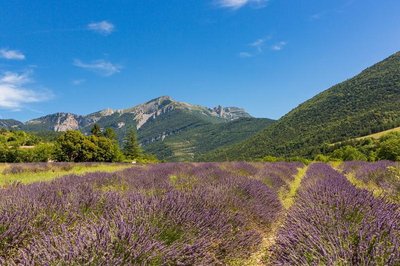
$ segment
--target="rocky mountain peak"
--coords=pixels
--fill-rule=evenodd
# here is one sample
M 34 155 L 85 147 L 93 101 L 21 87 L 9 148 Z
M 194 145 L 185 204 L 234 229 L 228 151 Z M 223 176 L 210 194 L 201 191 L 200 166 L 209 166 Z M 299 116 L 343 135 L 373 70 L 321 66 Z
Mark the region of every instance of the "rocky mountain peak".
M 162 96 L 158 97 L 147 102 L 147 103 L 151 103 L 154 102 L 159 104 L 164 102 L 165 101 L 173 102 L 174 100 L 169 96 Z
M 84 116 L 71 113 L 61 112 L 31 120 L 24 124 L 20 122 L 20 126 L 32 130 L 51 130 L 55 131 L 78 130 L 85 130 L 97 123 L 106 126 L 109 124 L 118 129 L 127 126 L 136 125 L 137 129 L 141 128 L 147 123 L 156 119 L 161 116 L 178 110 L 188 115 L 192 114 L 195 116 L 200 114 L 206 119 L 222 119 L 227 122 L 235 119 L 252 117 L 243 109 L 235 107 L 227 107 L 219 106 L 212 108 L 176 101 L 169 96 L 161 96 L 128 109 L 118 110 L 114 110 L 109 108 Z M 11 127 L 8 123 L 3 122 L 0 127 Z
M 137 124 L 137 129 L 140 129 L 149 119 L 153 119 L 162 114 L 171 111 L 175 109 L 175 101 L 169 96 L 162 96 L 151 100 L 143 104 L 138 105 L 132 108 L 125 110 L 124 113 L 131 113 L 135 115 L 135 119 Z
M 224 108 L 220 105 L 218 106 L 213 108 L 213 110 L 218 116 L 223 117 L 224 113 Z
M 242 108 L 234 107 L 224 107 L 220 105 L 216 107 L 215 107 L 209 110 L 211 111 L 213 115 L 229 120 L 235 120 L 241 118 L 249 118 L 253 117 Z
M 116 112 L 112 109 L 110 108 L 106 108 L 108 109 L 105 109 L 101 111 L 100 112 L 101 115 L 104 116 L 109 116 L 115 113 Z

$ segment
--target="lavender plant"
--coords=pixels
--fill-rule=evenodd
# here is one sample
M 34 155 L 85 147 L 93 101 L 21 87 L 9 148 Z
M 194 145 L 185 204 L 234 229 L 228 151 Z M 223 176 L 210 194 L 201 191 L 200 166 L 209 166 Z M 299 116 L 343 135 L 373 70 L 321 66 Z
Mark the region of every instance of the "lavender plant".
M 277 236 L 276 244 L 271 250 L 272 255 L 269 262 L 273 265 L 400 265 L 400 205 L 393 204 L 379 198 L 375 198 L 369 191 L 358 189 L 349 183 L 345 177 L 328 166 L 323 164 L 312 164 L 309 169 L 300 190 L 295 204 L 287 215 L 286 221 Z
M 175 164 L 169 163 L 141 167 L 137 167 L 114 173 L 93 173 L 82 176 L 67 176 L 50 182 L 8 187 L 0 191 L 0 264 L 13 265 L 221 265 L 235 259 L 245 258 L 255 251 L 261 242 L 261 230 L 268 230 L 269 226 L 278 218 L 282 208 L 276 192 L 255 177 L 258 171 L 247 172 L 248 176 L 222 169 L 218 164 Z M 264 165 L 253 168 L 259 169 Z
M 349 175 L 353 175 L 359 181 L 364 183 L 366 187 L 372 185 L 371 191 L 376 188 L 383 190 L 385 196 L 392 200 L 396 202 L 400 202 L 400 165 L 398 162 L 384 161 L 381 161 L 372 163 L 368 162 L 346 162 L 343 166 L 343 173 Z

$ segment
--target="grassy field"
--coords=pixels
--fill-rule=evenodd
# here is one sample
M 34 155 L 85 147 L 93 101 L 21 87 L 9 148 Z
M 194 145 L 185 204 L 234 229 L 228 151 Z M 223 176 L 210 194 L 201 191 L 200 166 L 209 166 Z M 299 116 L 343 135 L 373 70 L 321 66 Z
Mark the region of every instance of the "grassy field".
M 361 140 L 367 138 L 379 139 L 380 138 L 389 133 L 396 132 L 400 132 L 400 127 L 395 128 L 391 129 L 376 133 L 361 137 L 355 139 L 357 140 Z
M 280 198 L 280 199 L 284 208 L 288 209 L 293 205 L 297 192 L 300 187 L 302 180 L 304 177 L 308 167 L 306 166 L 299 170 L 294 179 L 290 184 L 289 186 L 289 190 L 287 193 L 283 193 L 281 190 L 279 194 Z
M 4 187 L 16 182 L 24 184 L 28 184 L 36 182 L 41 182 L 50 181 L 57 178 L 68 175 L 82 175 L 94 172 L 113 172 L 131 167 L 131 164 L 112 164 L 102 163 L 86 164 L 73 163 L 69 164 L 62 164 L 65 166 L 61 166 L 57 164 L 0 164 L 0 186 Z M 16 169 L 13 172 L 12 168 Z
M 399 132 L 400 132 L 400 127 L 396 127 L 398 128 L 395 128 L 383 131 L 368 135 L 355 138 L 350 139 L 347 141 L 357 140 L 357 141 L 365 139 L 370 138 L 377 140 L 378 140 L 384 136 L 390 133 Z M 340 142 L 337 142 L 329 144 L 329 146 L 332 146 L 337 145 L 343 143 L 343 141 L 338 141 Z

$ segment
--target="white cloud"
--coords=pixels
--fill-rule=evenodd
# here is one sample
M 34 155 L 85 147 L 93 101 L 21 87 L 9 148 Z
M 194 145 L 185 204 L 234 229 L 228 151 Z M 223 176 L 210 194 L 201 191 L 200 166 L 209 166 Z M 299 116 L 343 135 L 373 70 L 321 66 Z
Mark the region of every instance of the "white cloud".
M 78 59 L 75 59 L 73 63 L 74 66 L 91 71 L 106 77 L 111 76 L 115 74 L 120 72 L 121 68 L 121 66 L 112 63 L 101 59 L 102 60 L 96 60 L 89 63 L 85 63 Z
M 253 57 L 253 54 L 252 54 L 248 52 L 241 52 L 238 54 L 240 58 L 248 58 Z
M 21 52 L 17 50 L 1 49 L 0 50 L 0 58 L 4 58 L 10 60 L 23 60 L 25 59 L 25 55 Z
M 30 72 L 20 74 L 12 72 L 5 72 L 0 78 L 0 108 L 2 109 L 19 110 L 24 104 L 29 103 L 40 102 L 46 100 L 51 97 L 51 93 L 38 92 L 28 88 L 26 88 L 26 85 L 33 82 L 30 77 Z
M 277 43 L 270 48 L 275 51 L 279 51 L 283 49 L 287 44 L 287 42 L 282 41 L 278 43 Z
M 261 38 L 247 45 L 253 48 L 251 52 L 246 51 L 241 52 L 238 54 L 240 58 L 248 58 L 256 56 L 262 53 L 263 51 L 263 46 L 265 45 L 266 39 L 265 38 Z
M 75 86 L 77 86 L 82 84 L 87 81 L 84 79 L 74 79 L 76 80 L 72 80 L 71 83 Z
M 244 7 L 244 6 L 249 4 L 254 6 L 257 7 L 264 7 L 268 1 L 269 0 L 217 0 L 217 5 L 223 8 L 236 9 L 238 9 Z
M 87 28 L 90 30 L 95 32 L 106 36 L 111 34 L 115 29 L 115 26 L 111 23 L 107 21 L 103 21 L 99 22 L 95 22 L 88 24 Z
M 265 43 L 265 39 L 259 39 L 250 44 L 250 46 L 254 47 L 259 51 L 257 52 L 262 52 L 262 49 Z

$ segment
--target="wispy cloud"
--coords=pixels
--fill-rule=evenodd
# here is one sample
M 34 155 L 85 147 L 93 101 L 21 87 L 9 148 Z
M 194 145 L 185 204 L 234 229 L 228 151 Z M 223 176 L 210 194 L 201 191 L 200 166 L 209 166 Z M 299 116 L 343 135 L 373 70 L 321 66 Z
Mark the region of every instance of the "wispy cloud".
M 241 58 L 249 58 L 258 56 L 262 54 L 267 50 L 278 51 L 282 50 L 287 45 L 287 41 L 282 41 L 273 43 L 273 39 L 272 36 L 266 36 L 268 37 L 260 38 L 248 44 L 249 49 L 247 50 L 249 51 L 243 51 L 237 54 Z
M 243 51 L 238 54 L 240 58 L 250 58 L 262 53 L 263 53 L 263 48 L 266 42 L 270 37 L 267 38 L 260 38 L 249 44 L 247 45 L 252 48 L 250 49 L 253 51 Z
M 269 0 L 217 0 L 216 3 L 219 7 L 224 8 L 232 9 L 234 10 L 239 9 L 247 5 L 253 5 L 253 6 L 258 8 L 263 7 L 265 7 L 268 1 Z
M 237 55 L 241 58 L 250 58 L 254 56 L 254 55 L 248 52 L 241 52 Z
M 105 36 L 109 35 L 115 30 L 115 26 L 111 23 L 107 21 L 102 21 L 98 22 L 93 22 L 87 25 L 87 28 L 92 31 L 100 34 Z
M 0 50 L 0 58 L 2 58 L 10 60 L 23 60 L 25 59 L 25 55 L 21 52 L 17 50 L 1 49 Z
M 319 20 L 327 13 L 325 12 L 318 12 L 320 13 L 316 13 L 310 16 L 310 20 L 313 21 Z
M 86 82 L 86 80 L 84 79 L 74 79 L 76 80 L 72 80 L 71 82 L 74 86 L 78 86 Z
M 27 72 L 21 74 L 12 72 L 5 72 L 0 78 L 0 109 L 7 109 L 15 111 L 20 110 L 23 105 L 29 103 L 40 102 L 48 99 L 52 96 L 51 92 L 40 92 L 30 89 L 26 87 L 29 83 L 33 83 L 33 81 L 30 77 L 31 73 Z
M 287 44 L 288 43 L 284 41 L 280 41 L 282 42 L 279 42 L 273 45 L 271 48 L 273 51 L 281 51 Z
M 348 0 L 343 3 L 335 8 L 330 9 L 318 12 L 313 14 L 309 16 L 309 20 L 312 21 L 317 21 L 323 19 L 323 18 L 331 16 L 335 14 L 344 12 L 350 7 L 358 0 Z
M 266 40 L 264 39 L 259 39 L 250 44 L 250 46 L 254 47 L 256 48 L 258 52 L 262 52 L 262 50 Z
M 73 60 L 73 65 L 77 67 L 91 71 L 106 77 L 111 76 L 115 74 L 120 72 L 122 67 L 119 65 L 106 61 L 102 59 L 100 60 L 96 60 L 89 63 L 85 63 L 78 59 Z

